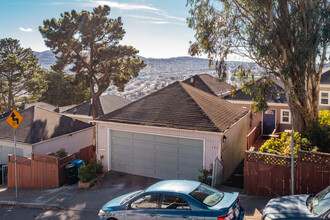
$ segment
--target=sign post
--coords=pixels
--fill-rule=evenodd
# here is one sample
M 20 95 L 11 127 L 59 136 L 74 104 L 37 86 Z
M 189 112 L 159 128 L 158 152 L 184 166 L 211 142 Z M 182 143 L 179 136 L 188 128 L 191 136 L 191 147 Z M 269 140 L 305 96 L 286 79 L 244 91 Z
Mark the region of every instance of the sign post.
M 17 166 L 16 149 L 16 130 L 19 125 L 23 119 L 23 117 L 14 109 L 10 114 L 6 121 L 14 130 L 14 151 L 15 169 L 15 192 L 16 200 L 18 196 L 17 193 Z

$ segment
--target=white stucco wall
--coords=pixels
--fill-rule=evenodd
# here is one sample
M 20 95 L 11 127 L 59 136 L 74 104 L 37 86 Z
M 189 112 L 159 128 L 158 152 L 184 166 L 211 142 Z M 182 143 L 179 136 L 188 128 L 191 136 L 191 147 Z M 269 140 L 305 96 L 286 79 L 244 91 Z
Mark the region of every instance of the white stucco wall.
M 166 128 L 154 127 L 148 126 L 134 125 L 118 123 L 106 122 L 97 122 L 97 138 L 98 136 L 97 145 L 98 153 L 103 156 L 102 163 L 105 170 L 109 170 L 108 163 L 109 158 L 108 143 L 109 134 L 109 129 L 117 130 L 150 134 L 178 137 L 197 139 L 204 140 L 205 151 L 204 156 L 204 166 L 208 167 L 214 160 L 217 156 L 221 157 L 220 153 L 221 145 L 221 133 L 211 132 L 192 131 L 186 130 Z
M 57 137 L 44 141 L 34 144 L 33 145 L 33 152 L 43 154 L 51 152 L 54 152 L 61 149 L 61 148 L 65 148 L 68 152 L 69 154 L 74 153 L 79 151 L 80 149 L 93 144 L 93 131 L 94 127 L 92 127 L 83 130 Z
M 16 143 L 16 148 L 18 149 L 22 149 L 23 151 L 24 157 L 31 157 L 32 147 L 32 145 L 19 142 Z M 0 146 L 10 147 L 14 148 L 14 143 L 13 141 L 5 140 L 0 140 Z

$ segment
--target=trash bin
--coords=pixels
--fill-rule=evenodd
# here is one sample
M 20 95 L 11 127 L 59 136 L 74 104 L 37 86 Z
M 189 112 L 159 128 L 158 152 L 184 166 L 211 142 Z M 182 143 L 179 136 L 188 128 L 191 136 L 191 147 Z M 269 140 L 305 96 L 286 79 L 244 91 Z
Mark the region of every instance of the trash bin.
M 75 164 L 76 166 L 76 175 L 78 178 L 79 181 L 78 172 L 79 169 L 82 165 L 83 167 L 84 160 L 78 159 L 75 160 L 70 162 L 70 164 Z
M 65 166 L 66 171 L 67 175 L 67 183 L 70 185 L 74 184 L 78 182 L 78 179 L 76 173 L 76 165 L 74 164 L 69 164 Z

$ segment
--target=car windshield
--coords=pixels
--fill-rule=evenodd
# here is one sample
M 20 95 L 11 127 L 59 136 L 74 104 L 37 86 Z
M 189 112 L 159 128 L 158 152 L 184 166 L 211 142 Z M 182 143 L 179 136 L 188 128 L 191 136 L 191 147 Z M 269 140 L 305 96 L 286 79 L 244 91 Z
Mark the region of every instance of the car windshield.
M 125 203 L 134 197 L 139 195 L 143 192 L 145 191 L 143 190 L 139 190 L 141 191 L 138 191 L 128 196 L 122 200 L 120 204 L 121 204 L 121 205 Z
M 224 193 L 208 186 L 203 184 L 200 184 L 195 190 L 190 193 L 191 196 L 204 204 L 208 206 L 213 206 L 221 201 L 224 195 Z
M 324 213 L 328 210 L 330 209 L 330 186 L 329 186 L 323 190 L 317 194 L 316 194 L 312 200 L 312 209 L 315 214 L 319 215 Z

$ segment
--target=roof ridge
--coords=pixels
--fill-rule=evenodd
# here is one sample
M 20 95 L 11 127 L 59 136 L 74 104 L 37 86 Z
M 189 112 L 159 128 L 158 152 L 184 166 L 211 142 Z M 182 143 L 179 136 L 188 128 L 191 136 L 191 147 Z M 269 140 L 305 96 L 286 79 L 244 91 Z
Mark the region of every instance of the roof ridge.
M 194 101 L 194 103 L 196 103 L 198 107 L 198 108 L 203 115 L 207 117 L 210 123 L 212 123 L 212 124 L 218 131 L 222 132 L 220 128 L 217 126 L 216 125 L 210 117 L 206 113 L 199 104 L 194 98 L 186 89 L 185 87 L 184 89 L 184 86 L 188 86 L 192 88 L 196 89 L 206 94 L 210 95 L 214 97 L 215 96 L 208 93 L 187 84 L 182 82 L 179 83 L 180 86 L 186 94 L 190 96 Z M 215 98 L 217 98 L 216 96 Z
M 209 90 L 213 92 L 214 95 L 218 96 L 212 88 L 199 76 L 203 74 L 197 74 L 198 76 L 204 84 Z M 211 76 L 209 74 L 204 74 L 202 75 L 206 75 Z

